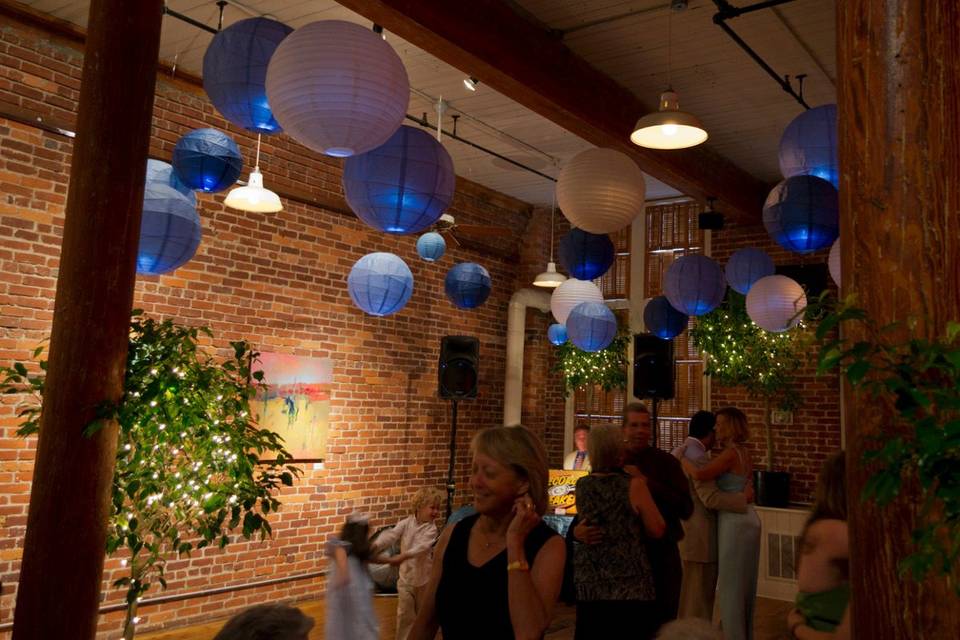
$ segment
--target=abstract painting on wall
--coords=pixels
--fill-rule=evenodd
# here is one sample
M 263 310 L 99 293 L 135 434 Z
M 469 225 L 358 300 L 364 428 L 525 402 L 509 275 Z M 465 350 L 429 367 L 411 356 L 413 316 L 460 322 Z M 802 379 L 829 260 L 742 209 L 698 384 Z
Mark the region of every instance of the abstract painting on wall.
M 325 459 L 330 407 L 330 389 L 332 381 L 332 360 L 325 358 L 320 359 L 279 353 L 260 353 L 259 362 L 254 364 L 253 371 L 261 370 L 264 374 L 263 382 L 269 387 L 259 393 L 255 403 L 259 427 L 274 431 L 283 437 L 286 448 L 297 461 Z

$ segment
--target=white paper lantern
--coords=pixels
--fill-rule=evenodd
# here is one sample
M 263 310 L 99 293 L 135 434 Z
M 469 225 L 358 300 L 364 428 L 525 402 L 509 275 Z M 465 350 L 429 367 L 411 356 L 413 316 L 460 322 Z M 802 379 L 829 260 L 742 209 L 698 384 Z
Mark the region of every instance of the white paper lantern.
M 601 290 L 591 282 L 569 278 L 555 289 L 551 296 L 551 310 L 557 323 L 565 324 L 572 309 L 579 304 L 585 302 L 597 302 L 602 303 L 604 299 Z
M 828 266 L 831 277 L 839 289 L 841 285 L 841 260 L 840 239 L 838 238 L 831 247 L 828 258 Z
M 772 332 L 783 332 L 797 325 L 802 318 L 802 312 L 807 305 L 806 295 L 801 285 L 791 278 L 781 275 L 773 275 L 762 278 L 753 284 L 746 297 L 746 307 L 748 315 L 760 328 Z
M 388 43 L 370 29 L 346 21 L 321 21 L 308 24 L 296 30 L 282 41 L 271 58 L 266 75 L 266 90 L 272 112 L 285 131 L 297 141 L 314 150 L 335 157 L 347 157 L 366 152 L 385 143 L 403 122 L 408 104 L 410 87 L 407 73 L 398 55 Z
M 623 153 L 611 149 L 595 148 L 581 152 L 563 166 L 556 185 L 557 202 L 563 213 L 573 226 L 595 234 L 613 233 L 625 227 L 643 211 L 645 196 L 645 183 L 643 174 L 634 161 Z

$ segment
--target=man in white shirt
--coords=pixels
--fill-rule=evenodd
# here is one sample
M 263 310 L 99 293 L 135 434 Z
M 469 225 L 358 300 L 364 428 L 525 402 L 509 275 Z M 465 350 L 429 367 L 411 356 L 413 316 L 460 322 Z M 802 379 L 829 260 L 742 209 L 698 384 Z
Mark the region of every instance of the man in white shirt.
M 562 466 L 566 470 L 583 470 L 588 472 L 591 470 L 587 448 L 587 443 L 590 426 L 581 424 L 575 428 L 574 435 L 575 450 L 567 455 Z

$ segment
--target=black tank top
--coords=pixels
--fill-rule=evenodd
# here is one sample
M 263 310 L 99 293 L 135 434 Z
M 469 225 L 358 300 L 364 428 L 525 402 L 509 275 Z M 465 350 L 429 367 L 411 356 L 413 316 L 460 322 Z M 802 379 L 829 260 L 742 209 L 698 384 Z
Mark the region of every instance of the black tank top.
M 479 518 L 479 514 L 464 519 L 456 524 L 444 554 L 442 573 L 436 596 L 437 613 L 444 640 L 469 640 L 473 639 L 506 640 L 514 638 L 509 612 L 507 554 L 504 550 L 480 567 L 475 567 L 468 562 L 468 547 L 470 532 Z M 550 538 L 559 534 L 541 521 L 529 534 L 525 542 L 525 557 L 531 568 L 539 551 Z

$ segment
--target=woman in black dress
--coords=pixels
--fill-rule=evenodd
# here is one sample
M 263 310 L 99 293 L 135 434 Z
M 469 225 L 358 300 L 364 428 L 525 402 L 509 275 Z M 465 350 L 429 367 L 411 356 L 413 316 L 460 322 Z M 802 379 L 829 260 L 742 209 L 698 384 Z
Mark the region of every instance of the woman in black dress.
M 540 519 L 547 507 L 547 463 L 543 444 L 524 427 L 496 427 L 480 431 L 472 441 L 473 467 L 470 481 L 477 513 L 444 530 L 437 545 L 432 576 L 424 597 L 424 602 L 410 635 L 410 640 L 433 640 L 438 629 L 442 630 L 444 640 L 484 639 L 499 640 L 534 640 L 542 637 L 548 626 L 561 586 L 565 555 L 564 541 Z
M 577 481 L 576 500 L 578 515 L 603 528 L 604 538 L 597 544 L 576 544 L 574 555 L 574 580 L 577 598 L 577 614 L 575 640 L 603 639 L 617 637 L 644 639 L 653 637 L 660 617 L 656 609 L 654 580 L 646 542 L 664 535 L 666 524 L 653 499 L 645 480 L 641 475 L 631 476 L 622 470 L 623 438 L 620 426 L 607 425 L 592 428 L 588 442 L 588 451 L 593 473 Z

